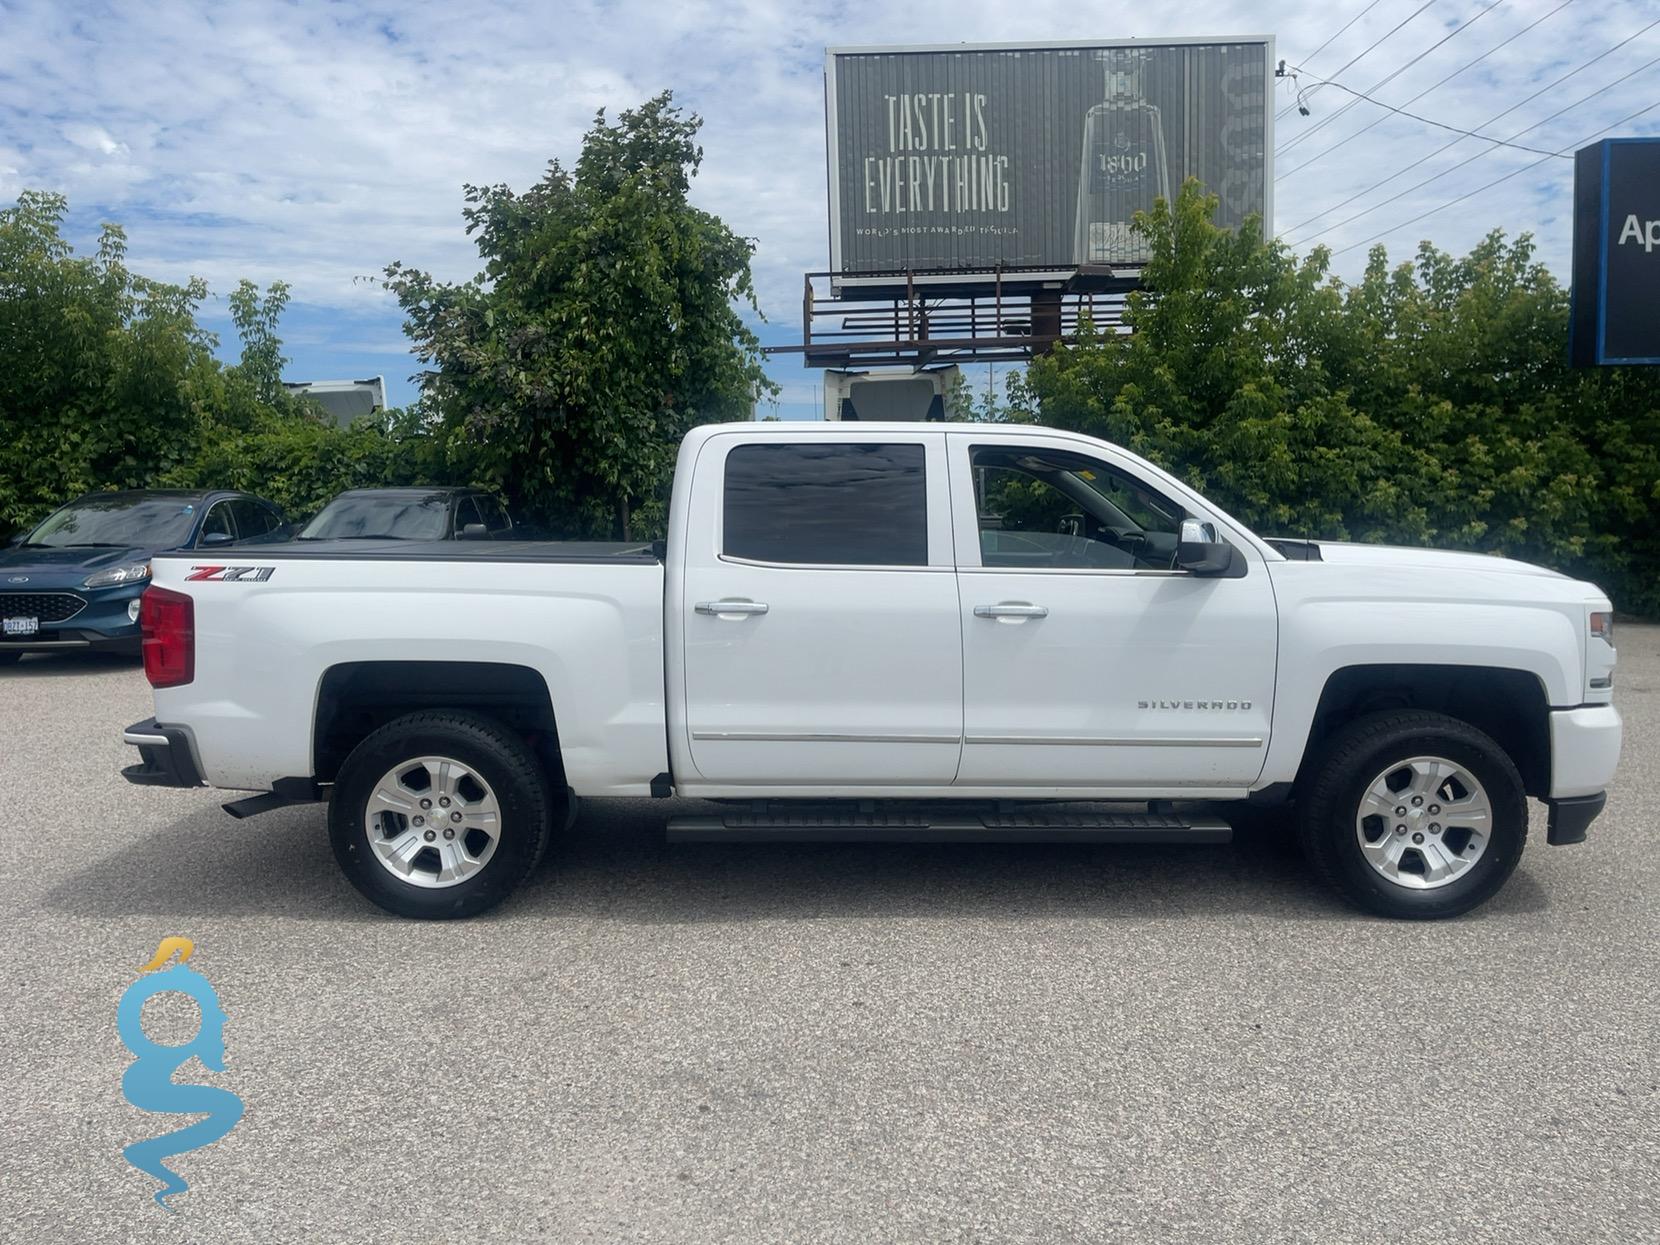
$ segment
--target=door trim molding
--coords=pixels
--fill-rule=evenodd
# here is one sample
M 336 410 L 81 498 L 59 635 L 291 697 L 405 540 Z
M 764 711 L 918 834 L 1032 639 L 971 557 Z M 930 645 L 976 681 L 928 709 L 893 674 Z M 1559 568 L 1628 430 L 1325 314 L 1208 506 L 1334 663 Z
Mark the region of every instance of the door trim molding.
M 1218 747 L 1251 748 L 1261 747 L 1265 741 L 1260 737 L 1218 737 L 1196 738 L 1144 737 L 1117 738 L 1099 737 L 971 736 L 965 737 L 968 745 L 1040 745 L 1134 747 Z
M 960 735 L 809 733 L 781 732 L 733 732 L 692 730 L 691 735 L 694 740 L 734 742 L 814 742 L 885 743 L 913 743 L 956 745 L 963 743 Z

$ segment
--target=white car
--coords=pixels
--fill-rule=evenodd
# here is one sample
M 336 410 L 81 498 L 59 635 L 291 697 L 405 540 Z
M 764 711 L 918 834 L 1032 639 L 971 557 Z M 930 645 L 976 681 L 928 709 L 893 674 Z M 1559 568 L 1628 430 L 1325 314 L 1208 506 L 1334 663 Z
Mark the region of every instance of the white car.
M 328 543 L 271 547 L 210 560 L 201 551 L 157 557 L 142 611 L 156 717 L 126 731 L 143 760 L 124 772 L 132 782 L 260 791 L 226 808 L 238 816 L 297 801 L 326 800 L 334 852 L 352 883 L 384 909 L 414 917 L 465 917 L 499 902 L 523 880 L 580 799 L 677 795 L 727 802 L 725 812 L 670 821 L 676 838 L 1043 838 L 1151 841 L 1226 839 L 1220 802 L 1292 803 L 1302 841 L 1317 870 L 1358 905 L 1396 917 L 1445 917 L 1467 911 L 1503 886 L 1525 846 L 1530 795 L 1550 806 L 1550 843 L 1579 842 L 1602 807 L 1620 750 L 1610 601 L 1595 586 L 1511 559 L 1451 552 L 1260 538 L 1166 472 L 1117 447 L 1067 432 L 1007 424 L 745 424 L 698 427 L 680 447 L 667 545 Z

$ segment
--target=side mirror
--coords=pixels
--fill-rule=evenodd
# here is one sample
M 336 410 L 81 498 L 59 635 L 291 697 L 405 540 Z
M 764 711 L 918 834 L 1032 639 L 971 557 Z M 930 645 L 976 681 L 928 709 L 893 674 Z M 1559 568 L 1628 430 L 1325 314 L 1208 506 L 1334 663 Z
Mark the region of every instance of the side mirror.
M 1232 546 L 1220 540 L 1213 524 L 1187 519 L 1181 523 L 1176 562 L 1177 567 L 1197 575 L 1220 575 L 1229 571 L 1233 565 L 1235 552 Z
M 489 534 L 486 525 L 482 523 L 469 523 L 463 526 L 458 538 L 462 540 L 479 540 L 488 539 Z
M 215 531 L 203 535 L 198 542 L 199 547 L 218 546 L 226 545 L 234 542 L 235 537 L 231 533 L 220 531 Z

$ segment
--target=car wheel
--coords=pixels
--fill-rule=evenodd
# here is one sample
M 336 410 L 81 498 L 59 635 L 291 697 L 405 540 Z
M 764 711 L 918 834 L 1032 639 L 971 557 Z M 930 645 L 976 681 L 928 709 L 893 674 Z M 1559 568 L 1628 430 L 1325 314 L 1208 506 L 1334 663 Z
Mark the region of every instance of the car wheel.
M 1492 738 L 1469 724 L 1438 713 L 1402 710 L 1370 714 L 1343 727 L 1325 748 L 1298 798 L 1299 834 L 1306 855 L 1323 878 L 1359 906 L 1389 917 L 1424 919 L 1457 916 L 1486 901 L 1501 888 L 1519 862 L 1526 840 L 1529 813 L 1522 781 L 1514 763 Z
M 329 810 L 330 838 L 337 861 L 353 885 L 372 902 L 397 915 L 425 919 L 463 918 L 481 913 L 504 900 L 536 866 L 549 840 L 551 803 L 545 772 L 523 740 L 494 719 L 465 712 L 422 712 L 402 717 L 375 730 L 354 749 L 339 771 Z

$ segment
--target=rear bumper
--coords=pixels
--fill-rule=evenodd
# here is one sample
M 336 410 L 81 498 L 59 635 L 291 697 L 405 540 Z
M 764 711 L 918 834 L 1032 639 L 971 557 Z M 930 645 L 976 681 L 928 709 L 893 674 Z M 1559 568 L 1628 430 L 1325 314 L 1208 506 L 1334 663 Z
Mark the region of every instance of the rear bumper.
M 197 766 L 189 737 L 182 728 L 158 725 L 153 718 L 129 726 L 123 734 L 123 742 L 139 749 L 141 760 L 139 764 L 123 768 L 122 776 L 135 785 L 191 788 L 205 785 Z
M 1619 759 L 1623 730 L 1620 716 L 1612 704 L 1551 711 L 1550 715 L 1551 785 L 1547 802 L 1600 795 L 1611 784 Z

